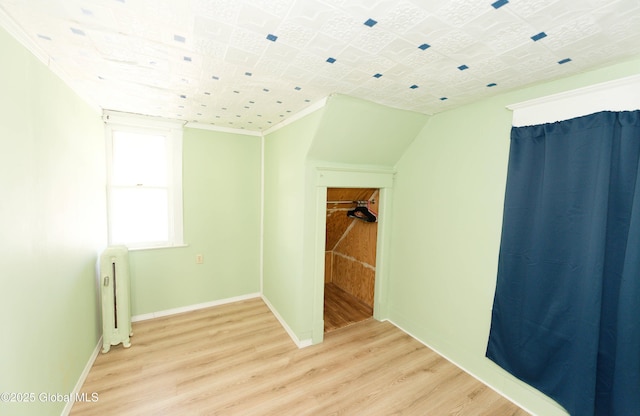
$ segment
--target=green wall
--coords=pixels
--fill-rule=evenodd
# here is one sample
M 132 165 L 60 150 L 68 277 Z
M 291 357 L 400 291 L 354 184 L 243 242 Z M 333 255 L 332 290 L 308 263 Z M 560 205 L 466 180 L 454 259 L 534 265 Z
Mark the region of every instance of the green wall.
M 305 340 L 311 338 L 311 314 L 309 300 L 309 281 L 303 273 L 303 252 L 304 238 L 303 227 L 305 219 L 306 165 L 306 156 L 324 110 L 319 110 L 266 136 L 264 142 L 264 226 L 263 295 L 294 333 L 298 340 Z
M 394 193 L 393 235 L 390 256 L 389 303 L 391 320 L 403 328 L 535 413 L 543 415 L 565 414 L 550 400 L 509 376 L 484 357 L 489 330 L 491 309 L 495 287 L 512 114 L 504 106 L 511 104 L 600 82 L 640 73 L 640 59 L 603 69 L 501 95 L 433 116 L 398 163 Z
M 187 247 L 133 251 L 130 254 L 132 297 L 132 315 L 138 315 L 161 311 L 260 292 L 260 237 L 261 141 L 260 137 L 186 128 L 183 137 L 183 181 L 184 239 Z M 197 254 L 203 254 L 203 264 L 196 264 Z
M 423 114 L 396 109 L 348 96 L 336 94 L 329 97 L 308 155 L 309 160 L 345 165 L 345 168 L 365 165 L 391 168 L 395 165 L 406 149 L 423 127 L 428 117 Z
M 60 414 L 66 403 L 41 401 L 39 394 L 70 394 L 95 347 L 101 332 L 96 292 L 96 265 L 98 254 L 106 243 L 105 182 L 105 150 L 103 126 L 100 115 L 77 96 L 46 67 L 1 28 L 0 47 L 3 62 L 0 67 L 0 188 L 3 192 L 0 207 L 0 323 L 3 332 L 0 343 L 0 392 L 35 393 L 35 403 L 0 403 L 0 413 L 15 415 L 49 415 Z

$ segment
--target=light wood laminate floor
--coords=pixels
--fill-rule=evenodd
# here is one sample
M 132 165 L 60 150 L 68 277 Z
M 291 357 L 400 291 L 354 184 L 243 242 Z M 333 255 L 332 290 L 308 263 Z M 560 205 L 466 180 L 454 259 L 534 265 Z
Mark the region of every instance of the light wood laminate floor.
M 522 410 L 389 323 L 370 319 L 326 334 L 323 344 L 298 349 L 261 299 L 253 299 L 231 304 L 135 323 L 131 347 L 113 346 L 110 352 L 98 356 L 81 391 L 98 395 L 98 402 L 77 402 L 72 409 L 71 415 L 334 415 L 469 415 L 516 416 L 527 415 Z

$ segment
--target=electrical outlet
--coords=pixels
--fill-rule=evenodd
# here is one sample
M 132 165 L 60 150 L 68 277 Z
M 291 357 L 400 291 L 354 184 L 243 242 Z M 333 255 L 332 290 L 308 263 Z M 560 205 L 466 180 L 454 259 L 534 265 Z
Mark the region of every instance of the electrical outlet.
M 196 257 L 196 264 L 203 264 L 204 258 L 203 260 L 203 255 L 201 254 L 197 254 Z

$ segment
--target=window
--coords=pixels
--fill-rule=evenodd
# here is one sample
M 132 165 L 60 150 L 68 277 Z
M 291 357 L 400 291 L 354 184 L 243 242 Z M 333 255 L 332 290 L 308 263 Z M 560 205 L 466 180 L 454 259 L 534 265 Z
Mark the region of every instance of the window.
M 145 248 L 175 246 L 183 245 L 182 220 L 182 126 L 176 123 L 139 118 L 111 112 L 105 112 L 108 164 L 108 181 L 107 185 L 108 207 L 109 244 L 123 244 L 130 248 Z

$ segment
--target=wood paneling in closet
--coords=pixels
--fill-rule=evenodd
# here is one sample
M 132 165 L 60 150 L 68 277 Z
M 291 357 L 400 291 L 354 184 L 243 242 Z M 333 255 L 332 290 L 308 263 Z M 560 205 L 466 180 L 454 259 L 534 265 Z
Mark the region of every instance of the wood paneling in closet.
M 329 283 L 332 282 L 332 260 L 333 252 L 329 251 L 325 251 L 325 283 Z
M 357 204 L 335 204 L 327 203 L 327 227 L 326 252 L 331 254 L 325 256 L 325 283 L 332 283 L 349 293 L 368 305 L 373 307 L 375 277 L 376 250 L 377 234 L 377 223 L 371 223 L 347 217 L 347 211 L 355 208 Z M 366 200 L 371 201 L 370 210 L 377 213 L 378 199 L 378 189 L 349 189 L 329 188 L 327 192 L 327 201 L 347 201 Z
M 375 277 L 375 269 L 371 268 L 359 261 L 344 256 L 334 251 L 333 258 L 333 284 L 347 292 L 371 307 L 373 306 Z

